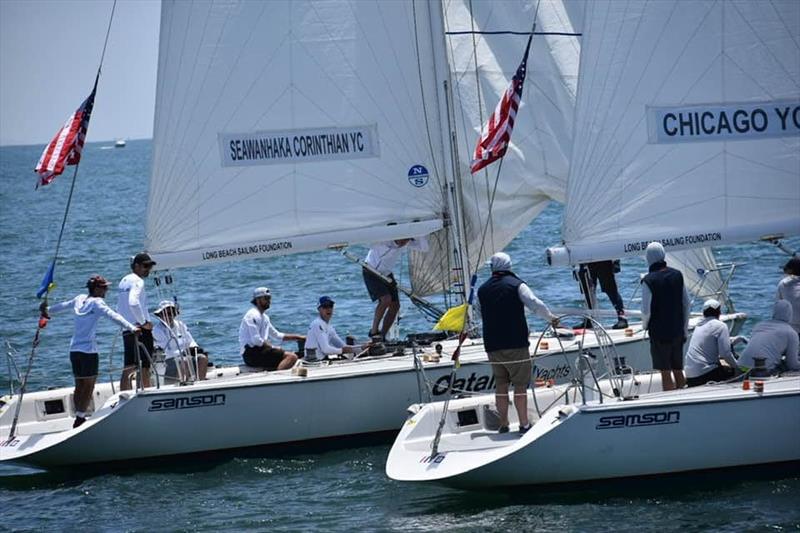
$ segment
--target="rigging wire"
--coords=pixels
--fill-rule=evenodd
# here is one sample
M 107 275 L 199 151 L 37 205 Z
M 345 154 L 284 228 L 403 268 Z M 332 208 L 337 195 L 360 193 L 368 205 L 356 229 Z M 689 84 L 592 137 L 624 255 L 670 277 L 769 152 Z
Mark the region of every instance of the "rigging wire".
M 40 339 L 41 331 L 47 326 L 47 319 L 42 315 L 39 320 L 32 342 L 25 373 L 20 384 L 19 395 L 9 433 L 8 442 L 14 439 L 23 399 L 35 355 Z M 57 241 L 49 275 L 50 281 L 44 294 L 43 305 L 47 305 L 49 293 L 53 285 L 55 266 L 62 241 L 68 215 L 70 209 L 80 161 L 80 159 L 76 162 L 65 210 Z M 116 5 L 116 0 L 114 0 L 108 24 L 107 30 L 94 84 L 92 95 L 96 92 L 107 46 Z M 89 125 L 87 121 L 86 128 L 87 135 Z

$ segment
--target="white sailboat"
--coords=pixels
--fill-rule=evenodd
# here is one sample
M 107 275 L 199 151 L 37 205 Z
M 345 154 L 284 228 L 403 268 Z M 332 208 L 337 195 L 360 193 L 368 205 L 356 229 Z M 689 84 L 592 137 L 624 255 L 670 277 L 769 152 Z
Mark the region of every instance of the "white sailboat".
M 458 281 L 462 296 L 477 256 L 493 253 L 493 247 L 475 253 L 480 227 L 487 221 L 487 196 L 463 194 L 458 177 L 467 157 L 458 146 L 462 128 L 471 143 L 483 119 L 455 95 L 448 56 L 467 58 L 468 54 L 446 46 L 446 20 L 439 2 L 274 2 L 268 3 L 240 2 L 163 2 L 153 159 L 146 226 L 146 247 L 163 269 L 272 256 L 433 233 L 442 250 L 470 250 L 463 259 L 439 255 L 437 280 Z M 0 460 L 48 467 L 316 439 L 392 430 L 401 425 L 408 404 L 433 399 L 446 393 L 456 341 L 442 342 L 442 358 L 429 346 L 402 355 L 309 367 L 305 376 L 288 371 L 267 373 L 244 367 L 218 368 L 207 381 L 120 393 L 111 384 L 98 386 L 90 421 L 73 431 L 70 388 L 25 395 L 15 436 L 0 445 Z M 558 115 L 551 107 L 516 126 L 515 137 L 522 147 L 540 137 L 567 153 L 559 135 L 538 132 L 569 132 L 569 65 L 577 66 L 577 48 L 534 45 L 531 54 L 537 93 L 557 107 L 566 102 L 567 110 Z M 529 182 L 504 186 L 495 212 L 508 212 L 522 228 L 539 210 L 515 199 L 543 174 L 542 199 L 566 173 L 538 160 L 552 155 L 549 147 L 519 149 L 520 172 Z M 480 52 L 481 66 L 497 78 L 480 93 L 491 109 L 510 76 L 519 61 L 520 43 L 485 37 L 490 47 Z M 480 338 L 466 340 L 461 355 L 462 369 L 453 384 L 455 391 L 479 392 L 494 388 Z M 577 351 L 598 345 L 592 332 L 584 338 L 565 341 L 568 356 L 537 358 L 535 378 L 567 380 Z M 629 363 L 646 367 L 642 328 L 613 333 Z M 563 30 L 563 4 L 556 1 L 543 3 L 539 11 L 544 29 Z M 528 33 L 536 2 L 496 5 L 494 14 L 513 9 L 531 18 L 511 27 Z M 7 396 L 0 406 L 0 432 L 9 431 L 18 396 Z M 109 443 L 124 433 L 126 446 L 86 446 L 83 439 Z M 503 246 L 511 237 L 498 227 L 493 246 Z M 541 353 L 556 352 L 556 340 L 547 348 L 531 339 Z M 465 4 L 452 4 L 460 17 L 463 29 Z M 320 402 L 337 405 L 337 409 L 318 409 Z M 474 61 L 453 71 L 468 71 Z
M 795 2 L 771 2 L 768 9 L 760 2 L 694 2 L 665 1 L 645 3 L 593 2 L 587 5 L 576 116 L 576 129 L 563 230 L 565 245 L 549 250 L 548 257 L 555 265 L 640 255 L 649 241 L 659 240 L 670 250 L 744 241 L 800 233 L 800 126 L 780 119 L 800 110 L 800 6 Z M 585 391 L 597 391 L 594 398 L 561 388 L 537 389 L 531 411 L 534 427 L 523 435 L 497 435 L 486 412 L 494 403 L 490 396 L 424 406 L 401 430 L 390 453 L 385 471 L 392 479 L 443 483 L 469 487 L 587 481 L 800 460 L 800 376 L 797 372 L 767 379 L 754 391 L 740 383 L 718 384 L 660 393 L 659 374 L 613 374 L 604 381 L 585 374 Z M 443 415 L 445 429 L 436 435 Z

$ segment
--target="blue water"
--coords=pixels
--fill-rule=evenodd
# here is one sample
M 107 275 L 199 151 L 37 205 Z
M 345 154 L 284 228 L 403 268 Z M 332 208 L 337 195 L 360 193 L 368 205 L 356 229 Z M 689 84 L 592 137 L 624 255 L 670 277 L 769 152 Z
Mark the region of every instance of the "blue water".
M 795 470 L 750 470 L 709 477 L 697 476 L 631 484 L 592 486 L 562 490 L 465 492 L 435 487 L 400 484 L 387 479 L 383 472 L 388 442 L 348 442 L 333 450 L 299 446 L 166 463 L 148 464 L 111 472 L 76 468 L 71 472 L 39 473 L 16 467 L 0 467 L 0 530 L 241 530 L 460 530 L 684 530 L 800 529 L 800 474 Z M 237 328 L 255 286 L 268 285 L 273 291 L 272 321 L 284 332 L 303 332 L 314 315 L 316 298 L 325 293 L 337 301 L 335 323 L 339 332 L 364 337 L 373 315 L 358 269 L 334 252 L 320 252 L 181 270 L 175 278 L 184 318 L 195 336 L 219 364 L 238 363 Z M 125 149 L 109 149 L 107 144 L 87 144 L 57 265 L 53 300 L 67 299 L 82 291 L 87 277 L 98 272 L 114 282 L 128 272 L 128 258 L 142 246 L 151 142 L 131 140 Z M 42 147 L 0 147 L 0 341 L 12 343 L 20 363 L 27 357 L 38 314 L 35 293 L 52 256 L 69 188 L 71 169 L 50 186 L 35 191 L 33 168 Z M 544 301 L 553 305 L 578 304 L 581 299 L 568 271 L 544 267 L 543 248 L 559 241 L 560 206 L 553 204 L 508 246 L 518 272 Z M 785 255 L 767 244 L 719 247 L 717 261 L 740 263 L 729 291 L 738 309 L 750 315 L 745 332 L 758 320 L 768 317 Z M 72 321 L 56 316 L 43 333 L 31 376 L 31 389 L 72 385 L 67 353 Z M 404 300 L 401 333 L 430 330 L 430 324 Z M 640 260 L 625 261 L 618 282 L 629 295 L 645 264 Z M 119 364 L 119 346 L 113 346 L 113 325 L 101 324 L 100 355 L 105 360 L 112 349 Z M 6 391 L 9 375 L 4 359 L 0 361 L 0 390 Z M 149 287 L 151 307 L 158 301 L 154 287 Z M 542 457 L 541 461 L 566 461 L 569 457 Z M 115 305 L 115 282 L 107 300 Z M 800 238 L 786 243 L 799 249 Z

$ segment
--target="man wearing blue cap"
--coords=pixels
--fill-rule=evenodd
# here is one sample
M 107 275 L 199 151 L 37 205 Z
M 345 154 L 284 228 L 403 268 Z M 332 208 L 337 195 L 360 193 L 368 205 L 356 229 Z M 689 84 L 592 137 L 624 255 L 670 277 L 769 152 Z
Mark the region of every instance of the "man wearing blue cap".
M 275 329 L 266 313 L 271 304 L 271 290 L 266 287 L 259 287 L 254 290 L 251 302 L 253 306 L 242 318 L 239 331 L 239 339 L 241 354 L 246 365 L 258 368 L 263 368 L 269 371 L 291 369 L 297 360 L 297 354 L 270 345 L 270 340 L 280 343 L 286 340 L 302 340 L 304 336 L 293 334 L 285 334 Z
M 347 345 L 338 335 L 335 329 L 330 323 L 332 317 L 335 302 L 329 296 L 323 296 L 319 298 L 317 309 L 319 315 L 310 325 L 306 336 L 305 353 L 305 360 L 310 362 L 322 360 L 331 355 L 350 354 L 356 354 L 362 351 L 367 345 Z

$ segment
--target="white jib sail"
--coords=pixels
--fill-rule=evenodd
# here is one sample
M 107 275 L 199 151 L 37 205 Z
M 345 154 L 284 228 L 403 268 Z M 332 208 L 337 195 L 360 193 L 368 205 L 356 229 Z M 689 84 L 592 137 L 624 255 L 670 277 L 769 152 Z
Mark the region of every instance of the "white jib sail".
M 649 2 L 596 1 L 587 4 L 576 112 L 575 133 L 563 230 L 564 246 L 547 251 L 552 264 L 576 263 L 642 254 L 648 242 L 658 240 L 669 250 L 758 239 L 769 234 L 800 234 L 800 3 L 795 1 L 669 1 Z
M 581 30 L 575 23 L 576 14 L 582 14 L 583 2 L 565 2 L 561 0 L 518 0 L 499 2 L 458 0 L 444 3 L 448 54 L 452 76 L 456 129 L 469 259 L 472 270 L 492 254 L 501 250 L 543 210 L 551 199 L 563 201 L 566 185 L 580 50 L 579 36 L 570 35 Z M 567 35 L 535 35 L 528 60 L 528 73 L 508 152 L 505 156 L 490 219 L 489 206 L 499 161 L 473 175 L 470 171 L 470 163 L 476 143 L 488 118 L 506 90 L 521 60 L 539 2 L 536 32 L 559 32 Z M 446 238 L 440 234 L 430 239 L 431 249 L 428 253 L 412 253 L 410 271 L 414 291 L 420 295 L 446 291 L 456 278 Z M 517 35 L 483 33 L 475 36 L 472 32 L 517 32 Z M 489 227 L 482 252 L 483 227 L 488 223 Z
M 447 162 L 441 123 L 442 87 L 433 58 L 444 55 L 441 29 L 432 24 L 428 2 L 383 2 L 278 0 L 262 2 L 232 0 L 188 2 L 164 0 L 162 10 L 152 173 L 148 202 L 145 245 L 163 268 L 320 249 L 337 244 L 367 242 L 427 234 L 442 227 L 444 170 Z

